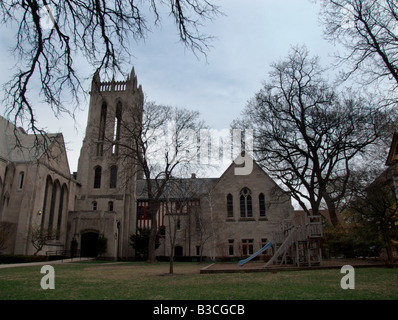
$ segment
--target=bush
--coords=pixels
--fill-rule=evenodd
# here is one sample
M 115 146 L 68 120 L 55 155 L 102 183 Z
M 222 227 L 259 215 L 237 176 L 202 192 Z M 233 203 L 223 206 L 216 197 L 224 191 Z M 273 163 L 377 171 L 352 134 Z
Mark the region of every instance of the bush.
M 378 256 L 382 245 L 379 239 L 371 232 L 365 228 L 351 227 L 344 228 L 340 225 L 336 227 L 326 226 L 324 229 L 323 256 L 328 258 L 333 257 L 355 258 L 360 257 L 373 257 Z
M 107 252 L 107 238 L 103 236 L 99 236 L 97 240 L 97 254 L 100 256 L 105 253 Z
M 151 230 L 147 228 L 138 228 L 136 234 L 134 234 L 130 235 L 130 240 L 129 244 L 132 246 L 135 251 L 136 259 L 141 260 L 146 260 L 148 256 L 148 250 L 150 234 Z M 157 237 L 155 245 L 155 249 L 156 249 L 160 246 L 160 242 L 158 238 Z
M 0 255 L 0 264 L 8 264 L 21 263 L 38 262 L 47 261 L 49 257 L 45 256 L 36 256 L 16 255 Z

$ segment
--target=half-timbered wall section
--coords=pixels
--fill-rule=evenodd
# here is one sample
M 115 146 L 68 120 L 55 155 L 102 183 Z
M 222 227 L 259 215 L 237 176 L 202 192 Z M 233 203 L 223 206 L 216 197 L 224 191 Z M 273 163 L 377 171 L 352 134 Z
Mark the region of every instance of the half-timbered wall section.
M 161 201 L 159 208 L 157 212 L 157 218 L 158 232 L 163 232 L 166 225 L 168 223 L 166 217 L 168 214 L 177 215 L 188 215 L 191 211 L 191 207 L 200 207 L 200 200 L 192 200 L 188 201 L 178 200 L 174 200 L 170 201 Z M 151 228 L 151 217 L 149 207 L 149 202 L 145 200 L 137 200 L 137 228 Z

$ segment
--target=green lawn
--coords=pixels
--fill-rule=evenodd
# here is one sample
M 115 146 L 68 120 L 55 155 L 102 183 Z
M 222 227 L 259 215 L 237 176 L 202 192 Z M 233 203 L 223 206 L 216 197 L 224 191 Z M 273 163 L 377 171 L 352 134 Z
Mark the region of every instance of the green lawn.
M 40 285 L 41 278 L 45 275 L 40 273 L 41 267 L 27 267 L 0 269 L 0 300 L 11 299 L 25 300 L 34 299 L 80 300 L 93 299 L 123 299 L 172 300 L 179 299 L 198 300 L 237 299 L 241 300 L 288 299 L 398 299 L 398 269 L 378 268 L 355 269 L 355 290 L 343 290 L 340 286 L 340 281 L 343 276 L 339 269 L 303 271 L 286 271 L 275 273 L 266 272 L 256 273 L 210 274 L 199 274 L 199 269 L 207 265 L 199 265 L 195 263 L 175 263 L 175 275 L 168 275 L 168 263 L 147 264 L 143 263 L 120 263 L 116 264 L 79 262 L 70 264 L 54 265 L 55 273 L 55 290 L 43 290 Z

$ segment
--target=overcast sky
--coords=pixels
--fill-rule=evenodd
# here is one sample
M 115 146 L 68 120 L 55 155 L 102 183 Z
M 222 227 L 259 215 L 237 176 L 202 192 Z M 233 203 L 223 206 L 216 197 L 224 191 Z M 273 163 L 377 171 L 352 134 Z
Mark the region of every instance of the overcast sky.
M 330 62 L 330 56 L 334 49 L 330 43 L 323 39 L 322 27 L 319 23 L 319 7 L 309 0 L 249 0 L 245 1 L 231 0 L 215 1 L 225 15 L 207 23 L 204 32 L 215 37 L 212 43 L 212 47 L 206 58 L 200 55 L 196 57 L 179 42 L 175 26 L 172 21 L 163 20 L 161 27 L 155 27 L 146 40 L 135 44 L 130 68 L 134 66 L 138 79 L 148 99 L 162 104 L 198 110 L 205 121 L 211 128 L 218 129 L 229 128 L 231 121 L 238 117 L 248 101 L 261 87 L 263 81 L 267 79 L 270 64 L 286 56 L 291 46 L 305 44 L 312 55 L 320 56 L 322 65 Z M 76 122 L 66 115 L 58 119 L 44 107 L 39 107 L 38 111 L 40 124 L 51 132 L 62 132 L 66 141 L 71 172 L 76 171 L 87 119 L 88 107 L 88 99 L 82 99 L 81 111 L 76 112 Z M 11 75 L 10 68 L 15 64 L 7 48 L 15 37 L 8 31 L 4 33 L 4 25 L 0 37 L 0 58 L 3 62 L 0 67 L 0 80 L 3 85 Z M 86 77 L 91 77 L 93 69 L 82 64 L 81 72 L 87 69 Z M 124 80 L 120 75 L 115 75 L 116 80 Z M 89 90 L 90 81 L 85 83 Z

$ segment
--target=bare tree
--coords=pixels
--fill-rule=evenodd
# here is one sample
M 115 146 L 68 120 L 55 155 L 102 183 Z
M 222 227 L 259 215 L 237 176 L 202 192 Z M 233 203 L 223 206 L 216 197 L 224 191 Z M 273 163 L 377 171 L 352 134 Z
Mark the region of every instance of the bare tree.
M 152 102 L 146 102 L 143 110 L 130 109 L 125 121 L 121 122 L 121 132 L 119 141 L 112 141 L 119 149 L 118 154 L 120 158 L 127 163 L 135 163 L 137 168 L 128 179 L 132 178 L 137 174 L 145 179 L 149 213 L 151 217 L 151 233 L 149 244 L 148 261 L 152 262 L 156 261 L 155 252 L 155 245 L 158 232 L 157 215 L 167 184 L 176 172 L 182 176 L 198 165 L 198 150 L 199 144 L 198 140 L 200 129 L 204 128 L 204 123 L 200 121 L 198 112 L 158 105 Z
M 398 37 L 397 33 L 398 21 L 398 3 L 394 0 L 327 0 L 322 2 L 321 18 L 325 27 L 325 36 L 332 42 L 341 44 L 346 51 L 344 54 L 337 54 L 338 60 L 349 65 L 349 70 L 344 72 L 343 79 L 346 79 L 354 74 L 358 74 L 360 83 L 364 84 L 377 83 L 383 82 L 390 85 L 390 88 L 396 99 L 396 90 L 398 83 Z
M 36 250 L 34 254 L 35 255 L 42 250 L 43 247 L 49 243 L 49 241 L 54 240 L 59 236 L 59 232 L 51 228 L 44 228 L 39 225 L 37 226 L 32 226 L 29 233 L 29 239 L 31 243 Z
M 185 221 L 185 233 L 188 237 L 189 247 L 194 240 L 199 249 L 200 263 L 202 262 L 204 249 L 205 245 L 210 238 L 214 237 L 214 226 L 212 223 L 211 213 L 203 210 L 204 207 L 202 201 L 209 202 L 210 211 L 212 210 L 210 201 L 211 195 L 210 195 L 212 183 L 210 179 L 196 179 L 196 176 L 189 179 L 183 179 L 175 178 L 169 181 L 167 197 L 175 202 L 171 207 L 174 211 L 170 211 L 168 218 L 169 222 L 169 235 L 170 239 L 171 255 L 173 255 L 173 251 L 175 247 L 177 236 L 177 230 L 181 228 L 181 223 Z M 173 203 L 169 201 L 167 203 Z
M 202 210 L 199 208 L 194 211 L 192 216 L 194 225 L 193 227 L 195 231 L 193 232 L 197 234 L 197 244 L 199 247 L 199 263 L 203 263 L 203 253 L 206 245 L 209 240 L 214 237 L 214 226 L 211 219 L 212 217 L 208 215 Z
M 204 203 L 201 204 L 201 211 L 197 213 L 195 224 L 196 231 L 199 235 L 200 255 L 200 262 L 202 262 L 203 256 L 203 252 L 205 245 L 208 241 L 212 239 L 212 243 L 210 252 L 210 256 L 213 261 L 215 260 L 216 250 L 216 243 L 217 239 L 215 231 L 217 228 L 217 220 L 214 214 L 214 197 L 212 193 L 212 185 L 209 181 L 204 188 L 204 192 L 202 198 Z M 205 210 L 202 209 L 205 208 Z
M 191 236 L 190 224 L 194 208 L 199 206 L 200 189 L 199 189 L 195 179 L 189 179 L 173 178 L 168 181 L 166 189 L 163 196 L 165 211 L 168 222 L 168 226 L 166 226 L 166 234 L 169 241 L 170 249 L 169 255 L 170 263 L 169 273 L 174 274 L 174 257 L 176 242 L 179 238 L 178 236 L 178 231 L 184 228 L 186 229 L 184 233 L 186 235 Z
M 350 203 L 349 207 L 354 213 L 355 222 L 370 233 L 375 234 L 375 243 L 378 237 L 385 245 L 387 253 L 387 263 L 393 263 L 393 241 L 398 240 L 398 229 L 397 225 L 398 219 L 398 204 L 397 191 L 394 185 L 394 178 L 390 169 L 383 174 L 377 180 L 365 189 L 358 190 L 355 199 Z
M 180 41 L 195 53 L 206 53 L 209 48 L 211 37 L 200 32 L 203 22 L 211 20 L 220 13 L 219 8 L 205 0 L 137 1 L 91 1 L 69 0 L 62 1 L 48 0 L 28 0 L 24 1 L 9 0 L 0 2 L 0 20 L 3 26 L 16 31 L 15 44 L 12 49 L 12 54 L 17 60 L 14 74 L 4 88 L 4 101 L 3 105 L 7 106 L 6 115 L 16 123 L 28 121 L 28 129 L 36 133 L 46 134 L 37 124 L 37 117 L 30 99 L 38 93 L 30 90 L 34 87 L 33 81 L 38 80 L 41 86 L 40 95 L 45 103 L 51 108 L 56 116 L 66 112 L 72 115 L 74 110 L 70 106 L 79 104 L 79 94 L 84 92 L 75 62 L 77 58 L 82 57 L 97 70 L 116 72 L 123 72 L 123 65 L 133 52 L 129 42 L 143 40 L 151 30 L 152 25 L 159 25 L 165 15 L 174 19 Z
M 14 225 L 12 223 L 3 221 L 4 222 L 0 222 L 0 252 L 6 248 L 6 244 L 8 240 L 15 231 Z
M 273 65 L 269 82 L 265 83 L 264 87 L 249 103 L 244 111 L 244 118 L 239 125 L 254 128 L 254 150 L 260 164 L 289 190 L 293 198 L 297 200 L 304 210 L 309 214 L 311 207 L 313 215 L 319 214 L 319 209 L 322 203 L 327 204 L 332 224 L 337 226 L 336 204 L 345 194 L 354 161 L 359 161 L 362 152 L 379 138 L 387 117 L 375 107 L 371 100 L 350 93 L 338 94 L 324 78 L 317 58 L 311 58 L 305 48 L 294 48 L 286 59 Z

